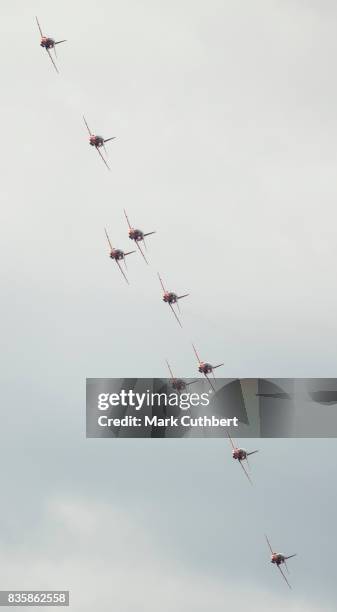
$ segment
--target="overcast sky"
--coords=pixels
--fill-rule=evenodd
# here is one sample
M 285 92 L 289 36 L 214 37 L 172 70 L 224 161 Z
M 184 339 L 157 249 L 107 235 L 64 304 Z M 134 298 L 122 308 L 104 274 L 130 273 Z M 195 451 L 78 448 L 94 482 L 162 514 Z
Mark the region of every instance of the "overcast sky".
M 1 241 L 3 352 L 2 502 L 0 528 L 1 588 L 70 588 L 73 610 L 166 611 L 224 610 L 228 606 L 260 612 L 285 609 L 294 612 L 334 611 L 337 596 L 334 566 L 337 449 L 335 440 L 249 441 L 261 448 L 253 463 L 254 490 L 231 461 L 227 444 L 220 440 L 167 441 L 85 440 L 85 377 L 165 376 L 165 357 L 180 376 L 193 376 L 196 368 L 191 342 L 195 343 L 202 358 L 223 363 L 223 377 L 327 377 L 336 375 L 336 314 L 337 89 L 335 75 L 337 8 L 334 2 L 196 0 L 88 2 L 2 0 L 0 21 L 2 66 Z M 128 258 L 129 287 L 109 257 L 103 227 L 108 227 L 114 246 L 127 250 L 130 246 L 123 208 L 137 227 L 158 233 L 148 238 L 149 267 L 137 253 Z M 279 550 L 300 555 L 291 561 L 291 592 L 270 565 L 264 539 L 265 531 Z M 158 270 L 170 290 L 191 294 L 182 304 L 183 331 L 161 300 Z M 83 114 L 94 132 L 118 138 L 108 144 L 110 174 L 89 144 Z M 68 41 L 58 47 L 59 76 L 40 45 L 35 14 L 46 34 Z

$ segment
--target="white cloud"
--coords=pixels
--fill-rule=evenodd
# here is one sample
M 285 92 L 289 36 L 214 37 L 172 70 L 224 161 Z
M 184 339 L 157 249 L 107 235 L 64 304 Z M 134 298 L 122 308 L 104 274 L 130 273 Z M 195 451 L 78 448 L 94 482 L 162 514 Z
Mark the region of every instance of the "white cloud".
M 248 585 L 226 583 L 226 578 L 206 576 L 170 557 L 144 526 L 137 512 L 130 508 L 128 512 L 117 510 L 110 506 L 82 500 L 74 501 L 53 500 L 47 506 L 45 516 L 45 529 L 39 527 L 33 535 L 36 543 L 35 550 L 12 552 L 6 559 L 0 558 L 2 570 L 2 589 L 69 589 L 71 593 L 71 608 L 74 612 L 92 610 L 102 612 L 114 610 L 121 612 L 203 612 L 207 610 L 218 612 L 232 608 L 236 610 L 249 610 L 253 612 L 283 612 L 285 604 L 288 612 L 329 612 L 328 608 L 312 607 L 306 602 L 294 602 L 295 593 L 286 591 L 282 600 L 267 591 L 257 590 Z

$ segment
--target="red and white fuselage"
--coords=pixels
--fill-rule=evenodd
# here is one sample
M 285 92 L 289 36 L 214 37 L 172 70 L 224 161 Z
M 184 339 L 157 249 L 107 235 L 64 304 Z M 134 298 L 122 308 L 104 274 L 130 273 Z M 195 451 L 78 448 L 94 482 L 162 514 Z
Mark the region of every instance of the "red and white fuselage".
M 124 259 L 125 255 L 124 251 L 114 248 L 110 251 L 110 258 L 115 259 L 113 260 L 119 261 Z
M 173 304 L 177 303 L 178 299 L 178 295 L 173 292 L 165 291 L 163 295 L 163 301 L 166 303 Z
M 180 379 L 172 379 L 172 388 L 179 392 L 183 391 L 187 388 L 187 384 L 184 380 Z
M 200 362 L 198 368 L 198 370 L 199 372 L 204 374 L 205 375 L 212 373 L 213 369 L 213 366 L 210 364 L 206 362 Z
M 247 458 L 247 451 L 241 448 L 235 448 L 232 450 L 232 454 L 233 458 L 240 461 L 248 459 Z
M 139 242 L 144 240 L 144 234 L 141 230 L 134 228 L 130 228 L 128 232 L 129 238 L 134 241 Z
M 103 147 L 104 145 L 104 141 L 103 137 L 97 135 L 91 134 L 89 138 L 89 143 L 91 146 L 95 146 L 97 148 Z
M 166 359 L 166 363 L 168 367 L 171 377 L 171 385 L 174 390 L 180 393 L 181 392 L 187 389 L 188 386 L 197 382 L 196 380 L 188 382 L 182 379 L 176 378 L 173 373 L 171 368 L 170 365 Z
M 215 375 L 214 374 L 213 370 L 223 365 L 225 364 L 223 364 L 213 365 L 208 362 L 205 362 L 201 360 L 195 347 L 193 343 L 192 345 L 193 349 L 198 361 L 198 371 L 203 374 L 207 377 L 207 375 L 213 373 L 213 377 Z
M 281 565 L 283 562 L 284 564 L 286 560 L 285 556 L 279 553 L 273 553 L 271 556 L 271 563 L 278 565 Z
M 55 40 L 51 38 L 46 36 L 43 36 L 41 37 L 40 46 L 46 49 L 53 49 L 55 46 Z

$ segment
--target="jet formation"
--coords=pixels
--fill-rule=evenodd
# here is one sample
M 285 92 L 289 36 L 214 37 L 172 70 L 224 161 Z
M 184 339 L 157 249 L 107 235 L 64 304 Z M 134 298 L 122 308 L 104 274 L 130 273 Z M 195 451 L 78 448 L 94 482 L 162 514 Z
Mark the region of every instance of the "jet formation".
M 106 143 L 116 139 L 116 135 L 107 138 L 92 132 L 84 115 L 83 120 L 89 135 L 89 145 L 96 150 L 107 169 L 111 169 L 106 159 L 107 155 Z M 147 265 L 148 261 L 142 248 L 147 249 L 145 238 L 156 233 L 156 231 L 145 232 L 131 225 L 125 208 L 124 213 L 128 228 L 128 238 L 133 241 L 136 248 Z M 125 251 L 113 246 L 106 227 L 105 232 L 109 247 L 109 258 L 115 262 L 125 281 L 130 284 L 126 274 L 127 270 L 126 258 L 137 250 Z M 36 16 L 36 21 L 40 34 L 40 45 L 47 53 L 56 72 L 60 73 L 55 61 L 57 59 L 56 46 L 67 41 L 65 39 L 57 40 L 44 34 Z M 232 458 L 239 463 L 249 482 L 253 484 L 252 480 L 247 468 L 249 469 L 248 458 L 259 450 L 248 451 L 236 445 L 230 435 L 227 434 L 232 450 Z M 168 304 L 178 324 L 182 327 L 180 319 L 174 307 L 180 312 L 179 301 L 189 295 L 188 293 L 182 294 L 167 290 L 161 277 L 158 272 L 158 277 L 163 291 L 162 298 L 163 302 Z M 201 359 L 193 343 L 193 350 L 197 360 L 197 371 L 204 376 L 210 386 L 216 392 L 214 384 L 215 378 L 214 370 L 224 365 L 224 363 L 214 365 Z M 265 536 L 271 555 L 270 561 L 280 572 L 287 585 L 291 588 L 288 579 L 283 571 L 282 566 L 288 571 L 287 561 L 297 554 L 287 555 L 274 551 L 267 536 Z M 170 385 L 177 393 L 181 393 L 198 380 L 187 381 L 174 375 L 168 361 L 166 361 L 170 376 Z

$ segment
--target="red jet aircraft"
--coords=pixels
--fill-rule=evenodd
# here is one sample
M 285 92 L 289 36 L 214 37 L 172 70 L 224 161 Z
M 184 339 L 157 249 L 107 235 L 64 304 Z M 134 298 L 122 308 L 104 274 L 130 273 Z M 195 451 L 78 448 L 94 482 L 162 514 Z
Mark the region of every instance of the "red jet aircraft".
M 47 52 L 57 73 L 59 72 L 50 52 L 51 49 L 53 49 L 55 54 L 55 57 L 57 57 L 56 53 L 56 49 L 55 46 L 61 43 L 66 42 L 66 40 L 55 41 L 55 40 L 51 38 L 44 35 L 43 33 L 37 17 L 36 16 L 36 20 L 41 36 L 40 46 L 44 48 Z
M 180 327 L 182 327 L 181 323 L 174 309 L 173 308 L 173 304 L 176 304 L 178 308 L 179 312 L 180 312 L 178 301 L 179 300 L 183 298 L 188 296 L 190 294 L 186 294 L 179 296 L 176 293 L 167 291 L 164 286 L 161 278 L 158 272 L 158 276 L 164 293 L 163 296 L 163 301 L 169 304 L 170 307 Z
M 103 147 L 106 154 L 107 154 L 105 147 L 105 143 L 111 140 L 117 138 L 115 137 L 116 136 L 105 139 L 101 136 L 96 135 L 92 133 L 84 116 L 83 117 L 86 126 L 89 133 L 89 144 L 94 147 L 95 147 L 107 168 L 110 170 L 110 168 L 100 150 L 101 147 Z
M 139 229 L 138 229 L 131 227 L 131 226 L 126 212 L 124 208 L 124 213 L 126 218 L 129 229 L 128 235 L 129 234 L 130 239 L 135 241 L 135 243 L 146 263 L 148 264 L 147 260 L 143 252 L 139 243 L 143 242 L 146 249 L 145 237 L 146 237 L 155 233 L 157 233 L 155 231 L 144 233 Z
M 229 433 L 227 431 L 227 435 L 230 441 L 233 450 L 232 451 L 232 455 L 235 460 L 238 460 L 243 470 L 251 484 L 252 484 L 252 482 L 249 475 L 244 466 L 242 462 L 245 461 L 247 462 L 247 465 L 249 465 L 248 460 L 248 456 L 249 456 L 258 452 L 258 450 L 247 452 L 245 449 L 237 447 L 234 443 Z
M 172 388 L 178 392 L 179 393 L 185 390 L 188 386 L 197 382 L 199 382 L 196 380 L 188 382 L 187 382 L 182 379 L 179 379 L 174 376 L 170 366 L 167 360 L 166 361 L 169 371 L 171 375 L 171 380 Z
M 214 391 L 216 391 L 210 379 L 209 380 L 208 374 L 212 373 L 215 380 L 214 370 L 213 372 L 213 370 L 224 365 L 223 363 L 213 366 L 210 363 L 202 361 L 201 360 L 198 354 L 194 345 L 192 344 L 194 352 L 197 358 L 198 362 L 198 371 L 203 374 L 207 380 Z
M 119 268 L 127 283 L 129 284 L 129 282 L 119 262 L 122 260 L 124 261 L 125 268 L 127 268 L 126 263 L 125 257 L 130 254 L 135 252 L 137 251 L 125 252 L 119 249 L 113 248 L 108 234 L 106 229 L 105 228 L 105 233 L 111 250 L 110 251 L 110 259 L 111 257 L 115 261 Z
M 297 555 L 295 554 L 288 556 L 282 555 L 284 554 L 274 552 L 267 536 L 265 536 L 268 545 L 271 553 L 271 563 L 276 565 L 283 577 L 289 588 L 291 588 L 291 587 L 284 573 L 281 568 L 281 565 L 284 564 L 289 574 L 289 572 L 288 567 L 286 561 L 291 558 Z

